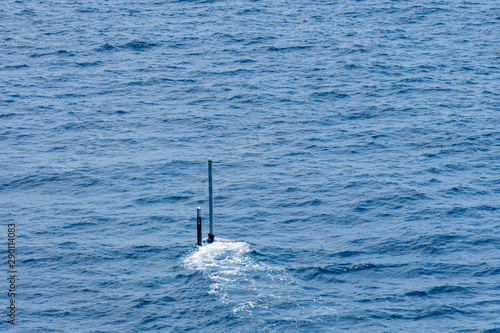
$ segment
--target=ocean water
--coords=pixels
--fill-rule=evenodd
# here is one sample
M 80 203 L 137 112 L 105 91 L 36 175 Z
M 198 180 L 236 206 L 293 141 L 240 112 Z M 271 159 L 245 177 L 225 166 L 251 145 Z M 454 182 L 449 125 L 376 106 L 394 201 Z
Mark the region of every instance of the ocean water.
M 495 0 L 366 0 L 362 1 L 212 0 L 201 1 L 91 0 L 4 0 L 0 9 L 0 206 L 3 251 L 0 331 L 30 332 L 500 332 L 500 3 Z M 207 158 L 214 159 L 215 243 L 196 249 L 196 207 L 201 206 L 207 234 Z M 16 224 L 16 326 L 7 323 L 7 224 Z

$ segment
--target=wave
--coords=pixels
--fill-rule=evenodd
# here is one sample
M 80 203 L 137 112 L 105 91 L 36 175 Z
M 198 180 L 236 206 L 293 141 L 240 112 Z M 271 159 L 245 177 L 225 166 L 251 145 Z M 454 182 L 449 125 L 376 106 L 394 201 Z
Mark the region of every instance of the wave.
M 254 252 L 249 244 L 242 242 L 233 242 L 226 240 L 220 240 L 196 249 L 182 260 L 186 268 L 201 272 L 209 281 L 209 287 L 208 294 L 218 297 L 221 302 L 232 306 L 233 313 L 261 311 L 267 309 L 269 304 L 280 300 L 284 295 L 281 286 L 290 284 L 292 280 L 282 269 L 268 266 L 251 257 Z
M 264 263 L 265 256 L 252 249 L 250 245 L 244 242 L 233 242 L 226 240 L 220 240 L 196 249 L 182 260 L 185 267 L 201 273 L 209 282 L 207 293 L 217 298 L 222 304 L 231 309 L 231 314 L 240 318 L 247 317 L 253 317 L 252 321 L 265 322 L 271 324 L 285 319 L 290 321 L 283 325 L 290 325 L 295 326 L 301 323 L 308 323 L 315 318 L 332 318 L 338 316 L 339 311 L 338 306 L 320 295 L 309 304 L 308 296 L 314 288 L 303 281 L 297 280 L 292 276 L 295 272 L 278 266 L 271 266 Z
M 132 50 L 141 51 L 158 46 L 158 44 L 156 43 L 150 43 L 145 41 L 136 40 L 117 46 L 109 43 L 105 43 L 97 48 L 96 47 L 96 51 L 101 52 L 112 51 L 122 49 L 128 49 Z

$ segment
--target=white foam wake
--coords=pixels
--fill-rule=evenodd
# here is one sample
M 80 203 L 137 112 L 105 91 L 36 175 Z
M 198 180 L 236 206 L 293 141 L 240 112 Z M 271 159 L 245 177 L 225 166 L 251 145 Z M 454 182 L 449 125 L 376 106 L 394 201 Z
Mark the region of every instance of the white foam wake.
M 275 302 L 282 297 L 279 286 L 289 282 L 290 278 L 280 268 L 272 268 L 251 258 L 249 254 L 251 250 L 250 245 L 244 242 L 233 242 L 225 240 L 219 240 L 215 242 L 196 249 L 183 260 L 186 267 L 202 272 L 211 282 L 208 293 L 218 296 L 222 302 L 233 305 L 233 313 L 246 312 L 253 312 L 266 309 L 269 302 Z
M 215 296 L 223 303 L 232 309 L 233 314 L 242 317 L 253 316 L 257 321 L 268 320 L 287 320 L 292 321 L 301 320 L 306 321 L 327 316 L 335 316 L 339 313 L 330 303 L 320 299 L 313 299 L 311 303 L 307 302 L 309 291 L 296 281 L 281 267 L 272 267 L 251 257 L 252 250 L 250 245 L 244 242 L 234 242 L 219 239 L 215 242 L 196 249 L 184 258 L 183 262 L 187 268 L 199 271 L 208 279 L 209 283 L 208 293 Z

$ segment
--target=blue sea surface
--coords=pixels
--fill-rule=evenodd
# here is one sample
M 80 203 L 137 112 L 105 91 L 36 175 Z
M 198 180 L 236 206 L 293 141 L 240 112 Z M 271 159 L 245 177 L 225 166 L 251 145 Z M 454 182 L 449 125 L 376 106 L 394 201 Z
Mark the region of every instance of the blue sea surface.
M 3 252 L 0 331 L 30 332 L 500 332 L 500 3 L 496 0 L 315 0 L 107 0 L 56 0 L 50 1 L 4 0 L 0 9 L 0 208 Z M 214 159 L 215 243 L 196 249 L 196 207 L 201 206 L 206 236 L 208 219 L 207 158 Z M 16 326 L 7 323 L 7 224 L 16 224 Z

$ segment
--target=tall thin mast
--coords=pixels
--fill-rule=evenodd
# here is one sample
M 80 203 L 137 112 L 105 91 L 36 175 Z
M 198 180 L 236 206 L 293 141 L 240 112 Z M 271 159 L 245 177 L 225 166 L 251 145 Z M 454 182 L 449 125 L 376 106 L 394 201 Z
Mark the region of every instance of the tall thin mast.
M 209 228 L 208 239 L 208 243 L 212 243 L 214 240 L 214 236 L 213 215 L 213 182 L 212 163 L 212 159 L 208 159 L 208 175 L 209 197 Z

